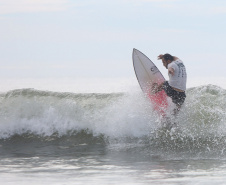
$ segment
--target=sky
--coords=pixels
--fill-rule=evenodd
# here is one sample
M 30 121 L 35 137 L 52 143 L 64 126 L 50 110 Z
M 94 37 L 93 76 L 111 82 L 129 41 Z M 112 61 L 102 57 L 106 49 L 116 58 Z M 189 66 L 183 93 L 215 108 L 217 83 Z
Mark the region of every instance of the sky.
M 225 83 L 226 79 L 226 4 L 226 0 L 113 0 L 109 1 L 105 0 L 0 0 L 0 79 L 46 79 L 50 78 L 57 79 L 65 78 L 78 79 L 84 79 L 97 78 L 101 79 L 114 78 L 134 78 L 135 75 L 132 64 L 132 50 L 135 48 L 141 51 L 149 57 L 157 66 L 167 79 L 167 71 L 157 59 L 157 55 L 168 53 L 178 57 L 185 63 L 187 69 L 188 79 L 194 80 L 203 79 L 210 80 L 213 84 L 215 80 L 220 79 Z

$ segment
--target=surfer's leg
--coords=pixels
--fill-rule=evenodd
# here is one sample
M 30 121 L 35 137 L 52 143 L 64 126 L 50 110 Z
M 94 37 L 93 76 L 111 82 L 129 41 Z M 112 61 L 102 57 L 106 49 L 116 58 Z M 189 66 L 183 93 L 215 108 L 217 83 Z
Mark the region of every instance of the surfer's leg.
M 181 105 L 177 104 L 176 105 L 176 106 L 173 111 L 173 115 L 176 117 L 178 114 L 181 108 Z
M 179 92 L 175 91 L 174 94 L 174 96 L 172 96 L 172 100 L 173 102 L 176 106 L 175 110 L 174 108 L 174 114 L 173 112 L 174 116 L 177 116 L 185 100 L 186 96 L 184 92 Z

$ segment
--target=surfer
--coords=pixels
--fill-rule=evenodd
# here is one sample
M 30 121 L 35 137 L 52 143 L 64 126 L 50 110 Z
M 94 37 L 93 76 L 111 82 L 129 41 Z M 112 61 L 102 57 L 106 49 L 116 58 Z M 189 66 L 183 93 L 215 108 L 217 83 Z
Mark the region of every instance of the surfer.
M 182 61 L 178 58 L 169 54 L 163 54 L 165 55 L 160 54 L 158 57 L 158 60 L 162 60 L 163 65 L 168 69 L 169 81 L 165 81 L 162 83 L 158 85 L 157 83 L 153 84 L 153 93 L 156 93 L 163 90 L 166 92 L 167 96 L 169 96 L 172 100 L 172 101 L 176 106 L 176 108 L 174 110 L 174 116 L 175 114 L 176 116 L 185 100 L 186 96 L 185 92 L 186 88 L 186 84 L 187 78 L 186 69 Z

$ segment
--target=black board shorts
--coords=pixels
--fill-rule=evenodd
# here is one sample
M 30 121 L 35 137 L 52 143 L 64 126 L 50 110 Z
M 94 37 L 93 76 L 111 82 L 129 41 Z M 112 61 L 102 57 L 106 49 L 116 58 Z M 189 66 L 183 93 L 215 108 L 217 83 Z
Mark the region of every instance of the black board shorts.
M 180 106 L 184 103 L 186 96 L 185 92 L 180 92 L 175 90 L 169 85 L 168 81 L 165 81 L 163 84 L 163 90 L 166 92 L 167 96 L 171 97 L 172 98 L 172 102 L 179 106 Z

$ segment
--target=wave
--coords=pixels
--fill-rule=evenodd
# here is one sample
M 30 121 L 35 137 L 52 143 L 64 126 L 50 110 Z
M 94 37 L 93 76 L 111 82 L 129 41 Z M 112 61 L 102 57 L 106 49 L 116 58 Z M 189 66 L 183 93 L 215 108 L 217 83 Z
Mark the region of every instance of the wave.
M 201 151 L 214 151 L 224 156 L 226 143 L 226 90 L 216 86 L 211 85 L 188 88 L 186 101 L 178 116 L 177 120 L 179 129 L 171 131 L 167 130 L 161 126 L 159 119 L 155 112 L 153 111 L 152 106 L 146 99 L 141 92 L 97 94 L 99 93 L 85 93 L 81 94 L 73 93 L 66 93 L 43 91 L 32 89 L 19 89 L 0 94 L 0 138 L 2 142 L 9 141 L 13 142 L 19 138 L 24 140 L 32 138 L 40 141 L 49 141 L 69 138 L 74 142 L 79 144 L 86 143 L 99 143 L 110 144 L 122 143 L 126 144 L 131 143 L 144 145 L 149 148 L 155 153 L 159 151 L 170 152 L 193 152 L 198 153 Z
M 125 127 L 126 131 L 129 127 L 128 124 L 131 120 L 135 123 L 135 119 L 141 118 L 146 115 L 137 116 L 140 114 L 144 114 L 145 111 L 136 109 L 137 106 L 143 106 L 143 104 L 135 105 L 136 99 L 141 99 L 145 105 L 145 101 L 141 94 L 133 101 L 132 95 L 120 93 L 106 94 L 84 94 L 62 93 L 44 91 L 40 91 L 32 89 L 22 89 L 8 92 L 5 94 L 1 94 L 1 99 L 0 118 L 1 122 L 0 127 L 0 138 L 7 138 L 17 134 L 31 133 L 39 135 L 49 136 L 57 132 L 59 136 L 67 134 L 70 132 L 89 129 L 94 135 L 105 134 L 110 136 L 115 134 L 120 127 Z M 127 133 L 122 133 L 123 135 Z

